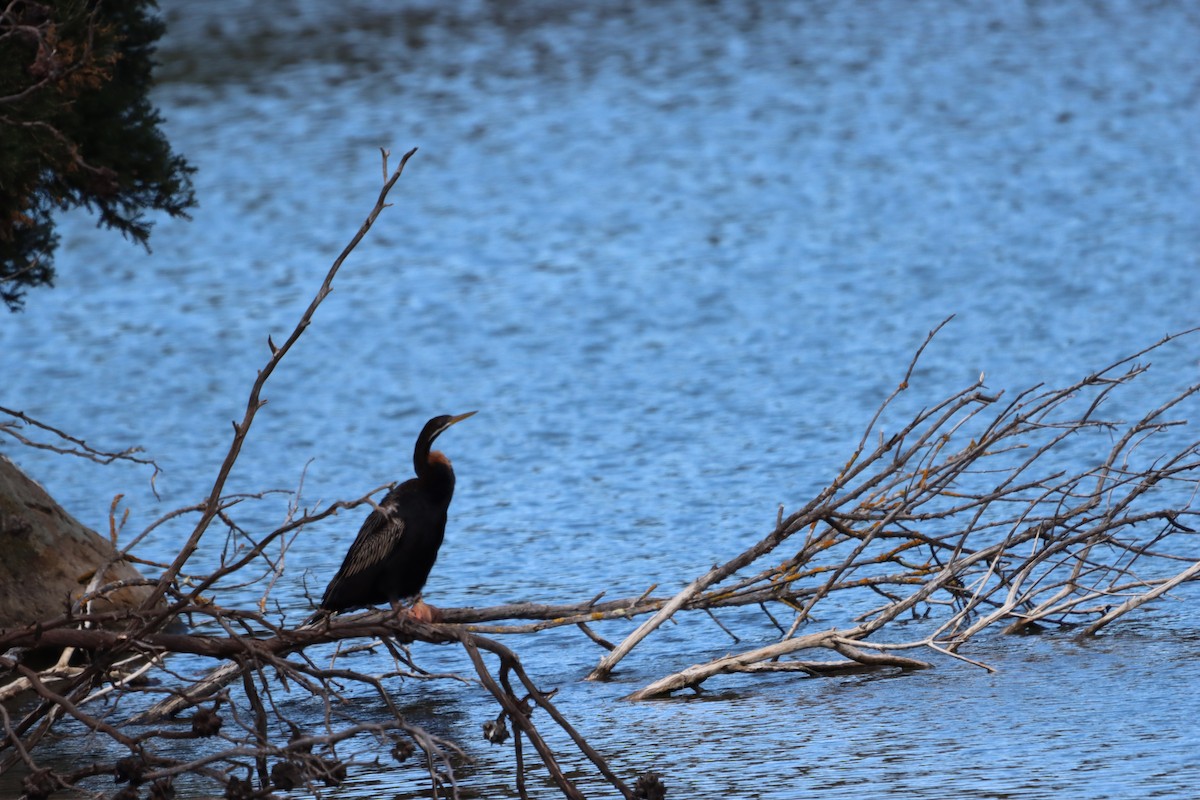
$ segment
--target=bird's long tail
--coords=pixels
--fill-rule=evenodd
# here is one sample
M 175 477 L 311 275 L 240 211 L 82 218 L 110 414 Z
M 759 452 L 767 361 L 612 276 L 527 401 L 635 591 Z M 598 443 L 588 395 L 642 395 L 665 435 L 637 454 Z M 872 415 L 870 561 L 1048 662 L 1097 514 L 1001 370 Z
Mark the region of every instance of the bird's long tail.
M 324 621 L 335 612 L 320 608 L 302 623 L 297 629 L 302 629 L 311 627 L 318 623 Z

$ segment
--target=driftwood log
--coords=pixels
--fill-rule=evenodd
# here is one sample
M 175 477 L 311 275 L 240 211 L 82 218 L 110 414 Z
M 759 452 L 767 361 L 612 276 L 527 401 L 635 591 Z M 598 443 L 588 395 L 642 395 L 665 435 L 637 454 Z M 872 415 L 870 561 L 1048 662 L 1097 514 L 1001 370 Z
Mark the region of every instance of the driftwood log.
M 60 614 L 72 607 L 77 610 L 102 611 L 137 608 L 150 595 L 147 583 L 137 569 L 119 555 L 113 543 L 75 520 L 37 483 L 27 476 L 5 456 L 0 453 L 0 630 Z

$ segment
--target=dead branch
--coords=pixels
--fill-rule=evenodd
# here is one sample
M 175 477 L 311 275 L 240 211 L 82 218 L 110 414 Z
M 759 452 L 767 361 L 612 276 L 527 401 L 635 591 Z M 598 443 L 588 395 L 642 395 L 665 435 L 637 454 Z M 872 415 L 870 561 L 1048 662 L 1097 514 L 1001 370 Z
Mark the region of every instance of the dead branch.
M 650 648 L 662 623 L 712 619 L 729 634 L 736 652 L 704 661 L 684 652 L 669 671 L 628 696 L 641 701 L 703 686 L 719 676 L 791 673 L 814 677 L 872 670 L 922 671 L 949 657 L 990 669 L 964 653 L 981 635 L 1054 630 L 1089 637 L 1200 577 L 1195 501 L 1200 485 L 1200 444 L 1179 415 L 1200 395 L 1200 384 L 1184 387 L 1132 420 L 1106 417 L 1111 401 L 1150 369 L 1141 359 L 1193 330 L 1172 336 L 1062 388 L 1030 387 L 1009 398 L 979 380 L 907 414 L 897 407 L 912 394 L 917 362 L 949 319 L 930 332 L 827 485 L 732 557 L 687 581 L 672 595 L 656 595 L 654 585 L 639 596 L 603 601 L 604 591 L 577 602 L 443 609 L 436 625 L 388 610 L 339 615 L 296 627 L 269 603 L 274 586 L 288 580 L 286 549 L 299 531 L 344 509 L 373 504 L 375 491 L 301 511 L 297 489 L 282 522 L 266 533 L 239 522 L 242 508 L 267 494 L 225 494 L 225 484 L 261 405 L 266 381 L 308 326 L 342 264 L 381 214 L 412 150 L 386 182 L 361 229 L 335 261 L 292 333 L 281 345 L 268 336 L 269 359 L 259 373 L 207 498 L 159 518 L 120 549 L 123 556 L 159 527 L 187 524 L 186 542 L 170 564 L 158 564 L 152 600 L 136 610 L 105 610 L 96 602 L 129 583 L 92 577 L 83 596 L 42 620 L 0 632 L 1 769 L 25 769 L 30 798 L 66 788 L 84 790 L 101 775 L 166 794 L 180 775 L 201 778 L 227 797 L 248 798 L 292 789 L 318 795 L 367 763 L 418 771 L 433 797 L 463 797 L 455 767 L 470 759 L 470 748 L 406 720 L 393 683 L 406 677 L 454 680 L 481 689 L 483 736 L 494 745 L 511 741 L 516 794 L 527 797 L 526 773 L 539 768 L 563 797 L 580 798 L 589 779 L 628 799 L 663 784 L 652 772 L 630 782 L 574 728 L 510 648 L 496 640 L 568 625 L 609 651 L 588 678 L 604 679 L 637 648 Z M 49 734 L 88 736 L 97 760 L 64 775 L 41 766 L 38 747 Z M 463 674 L 428 673 L 417 664 L 413 645 L 450 645 L 462 656 Z M 715 612 L 734 607 L 752 609 L 773 642 L 748 646 Z M 366 674 L 337 660 L 366 647 L 393 661 L 385 675 Z M 254 585 L 259 600 L 252 609 L 222 608 L 207 593 Z M 51 646 L 67 654 L 53 667 L 37 668 L 24 661 L 31 652 Z M 219 558 L 218 568 L 200 575 L 187 567 L 203 546 Z M 224 543 L 205 536 L 215 519 L 226 530 Z M 114 502 L 110 536 L 115 546 L 120 531 Z M 83 441 L 36 424 L 81 448 Z M 598 629 L 618 629 L 614 646 Z M 371 698 L 369 713 L 355 696 Z M 186 633 L 167 626 L 187 621 Z
M 259 535 L 237 523 L 237 506 L 268 494 L 225 494 L 224 486 L 264 399 L 265 382 L 309 325 L 344 261 L 372 227 L 415 149 L 405 154 L 389 179 L 384 151 L 385 183 L 365 223 L 336 260 L 291 334 L 280 345 L 268 336 L 269 357 L 252 386 L 243 415 L 206 500 L 160 517 L 119 551 L 161 572 L 141 609 L 99 612 L 93 602 L 129 583 L 90 581 L 85 595 L 59 615 L 0 633 L 0 694 L 12 701 L 29 696 L 18 719 L 4 714 L 4 738 L 0 740 L 0 772 L 20 763 L 28 771 L 27 794 L 33 798 L 107 774 L 134 785 L 152 785 L 155 795 L 169 795 L 174 779 L 186 774 L 214 781 L 226 797 L 261 797 L 275 790 L 302 789 L 314 794 L 343 782 L 362 756 L 344 752 L 348 743 L 370 736 L 379 744 L 370 753 L 389 752 L 393 761 L 426 772 L 432 797 L 460 797 L 455 766 L 470 757 L 463 747 L 406 720 L 384 679 L 334 665 L 322 666 L 314 653 L 346 641 L 378 641 L 397 663 L 390 677 L 465 678 L 425 674 L 398 645 L 416 642 L 462 645 L 478 680 L 502 710 L 493 723 L 513 725 L 517 786 L 525 793 L 524 739 L 528 741 L 565 797 L 583 797 L 575 782 L 579 765 L 565 766 L 531 718 L 536 708 L 574 744 L 580 757 L 625 798 L 633 795 L 604 758 L 583 739 L 528 676 L 514 652 L 457 624 L 430 625 L 390 613 L 370 612 L 293 628 L 266 615 L 271 588 L 283 577 L 287 546 L 300 530 L 341 510 L 372 503 L 372 493 L 300 513 L 298 493 L 277 529 Z M 67 724 L 76 726 L 109 749 L 96 763 L 63 775 L 39 766 L 36 753 L 43 736 Z M 128 553 L 155 529 L 197 516 L 176 559 L 158 566 Z M 217 570 L 191 575 L 186 568 L 215 519 L 228 530 Z M 134 458 L 130 453 L 105 453 L 23 414 L 8 411 L 17 420 L 1 429 L 22 442 L 16 423 L 54 434 L 93 459 Z M 222 608 L 205 597 L 206 591 L 258 584 L 264 587 L 256 611 Z M 185 654 L 220 661 L 219 668 L 198 682 L 172 668 L 172 659 Z M 365 687 L 381 702 L 384 712 L 365 721 L 350 702 L 349 686 Z M 22 662 L 23 655 L 50 647 L 63 648 L 64 658 L 53 668 L 40 671 Z M 323 723 L 296 714 L 283 695 L 310 697 L 324 709 Z M 113 503 L 110 538 L 115 547 L 120 528 L 115 515 L 118 500 Z M 184 634 L 167 627 L 183 619 L 194 627 Z M 489 670 L 482 653 L 498 657 L 499 666 Z M 179 742 L 202 741 L 207 745 L 179 750 Z M 502 611 L 491 611 L 491 619 L 506 619 Z M 67 663 L 70 653 L 82 658 L 81 663 Z
M 956 652 L 986 630 L 1018 632 L 1040 624 L 1089 636 L 1138 607 L 1200 576 L 1200 556 L 1188 520 L 1198 515 L 1194 502 L 1200 483 L 1200 443 L 1194 439 L 1144 458 L 1139 454 L 1186 422 L 1164 416 L 1197 396 L 1200 384 L 1189 386 L 1132 422 L 1099 417 L 1104 401 L 1148 371 L 1137 359 L 1194 330 L 1174 335 L 1061 389 L 1030 388 L 1001 406 L 1000 395 L 985 392 L 982 380 L 915 414 L 868 452 L 866 435 L 851 458 L 823 492 L 730 563 L 746 568 L 793 539 L 801 540 L 794 556 L 692 599 L 682 607 L 711 609 L 725 603 L 777 602 L 794 610 L 793 623 L 780 642 L 684 668 L 630 695 L 631 700 L 661 696 L 728 672 L 799 671 L 811 674 L 843 668 L 823 662 L 775 661 L 800 650 L 831 649 L 863 667 L 925 668 L 929 663 L 896 655 L 895 650 L 922 649 L 979 664 Z M 866 591 L 884 600 L 856 619 L 857 626 L 797 636 L 817 608 L 852 607 Z M 870 639 L 902 620 L 922 633 L 881 644 Z M 913 373 L 911 364 L 906 377 L 884 402 L 868 427 L 876 428 Z M 1063 470 L 1061 452 L 1070 449 L 1079 468 Z M 1110 444 L 1100 447 L 1090 432 L 1102 433 Z
M 395 171 L 382 187 L 374 206 L 357 233 L 333 263 L 317 293 L 293 330 L 282 345 L 277 345 L 268 337 L 270 357 L 258 374 L 251 389 L 242 421 L 233 423 L 234 436 L 211 490 L 200 518 L 176 559 L 162 575 L 158 586 L 144 604 L 147 609 L 153 608 L 165 595 L 168 587 L 198 548 L 203 534 L 222 508 L 222 495 L 226 481 L 241 451 L 242 446 L 258 411 L 267 402 L 261 395 L 266 382 L 279 364 L 310 324 L 319 305 L 332 290 L 332 282 L 344 262 L 370 230 L 378 216 L 387 206 L 388 194 L 399 179 L 408 161 L 416 151 L 414 147 L 404 155 Z M 165 624 L 169 618 L 169 612 L 158 615 L 155 625 Z
M 599 680 L 607 677 L 618 662 L 633 649 L 633 647 L 668 619 L 686 603 L 718 579 L 721 573 L 715 565 L 709 572 L 695 580 L 667 602 L 655 615 L 640 626 L 609 654 L 603 658 L 598 666 L 587 676 L 587 680 Z

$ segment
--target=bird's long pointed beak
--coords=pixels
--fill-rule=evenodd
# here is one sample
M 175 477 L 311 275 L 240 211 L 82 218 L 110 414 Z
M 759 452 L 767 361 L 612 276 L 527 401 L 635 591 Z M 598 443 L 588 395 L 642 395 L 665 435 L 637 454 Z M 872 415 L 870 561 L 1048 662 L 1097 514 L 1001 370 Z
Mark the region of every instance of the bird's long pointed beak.
M 478 412 L 476 411 L 470 411 L 450 418 L 445 427 L 448 427 L 472 416 Z

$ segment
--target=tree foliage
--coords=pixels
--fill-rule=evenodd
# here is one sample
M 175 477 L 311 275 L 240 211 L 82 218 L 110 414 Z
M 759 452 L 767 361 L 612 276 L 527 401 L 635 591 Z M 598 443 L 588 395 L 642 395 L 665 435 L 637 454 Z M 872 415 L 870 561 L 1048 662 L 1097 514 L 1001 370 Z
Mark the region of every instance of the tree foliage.
M 182 217 L 195 202 L 190 176 L 195 170 L 173 150 L 160 129 L 162 118 L 149 100 L 155 44 L 165 30 L 151 0 L 53 0 L 49 2 L 10 0 L 0 10 L 0 299 L 12 310 L 19 309 L 28 288 L 53 284 L 53 257 L 58 238 L 54 229 L 54 213 L 82 206 L 97 214 L 99 225 L 117 230 L 134 241 L 147 247 L 152 224 L 146 212 L 159 211 Z

